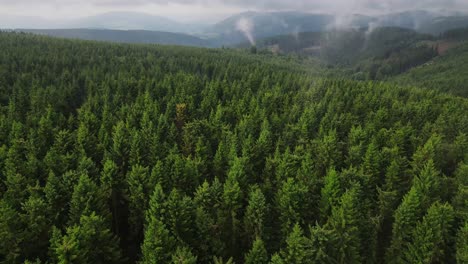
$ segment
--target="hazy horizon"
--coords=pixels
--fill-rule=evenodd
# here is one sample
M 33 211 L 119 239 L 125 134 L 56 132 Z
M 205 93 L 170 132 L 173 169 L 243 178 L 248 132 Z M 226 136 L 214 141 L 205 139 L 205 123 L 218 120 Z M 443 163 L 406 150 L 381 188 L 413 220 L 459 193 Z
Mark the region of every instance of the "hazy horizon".
M 18 23 L 25 23 L 25 19 L 48 21 L 65 21 L 83 18 L 111 12 L 139 12 L 167 18 L 179 22 L 215 23 L 235 14 L 250 11 L 297 11 L 311 13 L 350 14 L 363 14 L 372 15 L 404 11 L 421 10 L 443 13 L 462 12 L 468 12 L 468 1 L 460 0 L 437 1 L 433 0 L 418 0 L 409 2 L 402 0 L 356 0 L 352 1 L 340 0 L 302 0 L 292 3 L 281 0 L 269 0 L 253 1 L 241 0 L 236 1 L 230 0 L 226 1 L 212 0 L 174 0 L 170 1 L 158 0 L 138 0 L 134 1 L 118 0 L 90 0 L 84 1 L 66 0 L 59 2 L 52 0 L 45 0 L 40 2 L 29 0 L 0 0 L 0 14 L 3 18 L 0 23 L 5 23 L 5 19 L 13 24 Z

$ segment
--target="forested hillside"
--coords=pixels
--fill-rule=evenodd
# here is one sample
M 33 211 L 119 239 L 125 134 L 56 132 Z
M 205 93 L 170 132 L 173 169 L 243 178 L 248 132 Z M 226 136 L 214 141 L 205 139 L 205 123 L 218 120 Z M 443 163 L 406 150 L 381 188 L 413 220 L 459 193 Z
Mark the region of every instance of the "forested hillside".
M 286 58 L 258 55 L 238 51 L 103 43 L 59 39 L 15 33 L 0 33 L 0 263 L 313 263 L 468 263 L 468 100 L 429 90 L 399 87 L 391 84 L 319 78 L 308 69 Z
M 317 14 L 292 11 L 288 12 L 245 12 L 234 15 L 207 28 L 206 33 L 214 38 L 219 45 L 234 45 L 248 41 L 252 43 L 257 39 L 285 34 L 289 34 L 293 32 L 309 32 L 307 31 L 319 32 L 324 30 L 334 22 L 334 16 L 327 14 Z
M 437 37 L 402 28 L 392 27 L 382 27 L 370 31 L 365 29 L 341 30 L 325 32 L 310 32 L 266 38 L 258 42 L 257 50 L 262 53 L 268 53 L 283 56 L 295 56 L 299 58 L 313 58 L 332 69 L 328 74 L 356 80 L 368 80 L 395 81 L 399 84 L 417 86 L 421 88 L 428 88 L 465 97 L 468 97 L 468 79 L 466 63 L 468 59 L 468 28 L 460 28 L 447 31 Z M 247 50 L 247 44 L 237 46 Z
M 437 40 L 434 36 L 418 33 L 413 30 L 395 27 L 381 27 L 373 29 L 362 29 L 336 30 L 325 32 L 306 32 L 293 35 L 287 35 L 268 38 L 258 42 L 259 50 L 267 50 L 277 54 L 297 54 L 301 56 L 310 56 L 319 59 L 325 63 L 343 69 L 351 76 L 357 79 L 381 80 L 389 76 L 394 76 L 411 68 L 422 64 L 437 56 Z M 454 35 L 461 34 L 454 31 Z M 245 44 L 239 46 L 246 48 Z
M 418 67 L 412 69 L 402 75 L 396 77 L 395 79 L 398 83 L 405 84 L 417 85 L 421 87 L 436 89 L 440 91 L 447 92 L 468 98 L 468 66 L 466 62 L 468 61 L 468 43 L 465 41 L 462 45 L 451 42 L 444 43 L 447 45 L 455 46 L 455 48 L 451 49 L 445 54 Z M 454 38 L 462 38 L 467 30 L 454 32 L 453 33 Z M 456 45 L 460 45 L 457 48 Z
M 86 29 L 82 28 L 80 29 L 19 29 L 18 31 L 64 38 L 81 39 L 85 40 L 106 41 L 122 43 L 136 43 L 151 44 L 174 45 L 196 46 L 201 47 L 213 46 L 210 42 L 197 37 L 182 33 L 162 32 L 158 31 L 138 30 L 120 30 L 98 29 Z
M 464 27 L 468 27 L 468 16 L 464 15 L 460 15 L 462 16 L 457 16 L 437 17 L 433 19 L 433 20 L 428 23 L 425 23 L 421 24 L 419 30 L 422 32 L 433 34 L 438 35 L 436 34 L 441 34 L 446 31 Z

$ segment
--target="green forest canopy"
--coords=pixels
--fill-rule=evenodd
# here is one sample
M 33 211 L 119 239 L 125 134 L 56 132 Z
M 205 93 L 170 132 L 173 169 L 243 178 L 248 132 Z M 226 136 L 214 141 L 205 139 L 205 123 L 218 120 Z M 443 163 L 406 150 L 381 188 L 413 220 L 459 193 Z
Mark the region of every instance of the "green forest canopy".
M 376 82 L 357 82 L 333 78 L 321 79 L 293 62 L 282 59 L 222 50 L 101 43 L 55 39 L 16 33 L 0 33 L 0 233 L 0 263 L 366 263 L 468 263 L 468 100 L 433 91 Z

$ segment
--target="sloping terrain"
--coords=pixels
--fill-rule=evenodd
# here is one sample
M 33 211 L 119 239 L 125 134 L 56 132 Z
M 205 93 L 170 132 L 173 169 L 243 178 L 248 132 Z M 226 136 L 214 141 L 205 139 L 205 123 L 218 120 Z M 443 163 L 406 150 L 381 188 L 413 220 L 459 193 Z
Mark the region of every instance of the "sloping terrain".
M 468 27 L 468 16 L 450 16 L 448 17 L 437 17 L 432 20 L 422 24 L 420 26 L 418 29 L 420 32 L 427 33 L 435 35 L 438 35 L 443 33 L 449 30 L 466 27 Z
M 391 56 L 391 54 L 415 46 L 423 41 L 431 41 L 436 39 L 433 36 L 419 33 L 413 30 L 403 28 L 391 27 L 381 27 L 370 30 L 365 28 L 361 29 L 335 30 L 324 32 L 307 32 L 289 35 L 278 36 L 259 40 L 257 47 L 260 49 L 268 49 L 276 53 L 293 53 L 313 56 L 321 59 L 330 64 L 335 64 L 350 65 L 369 58 L 383 58 Z M 244 44 L 239 46 L 245 48 L 249 44 Z
M 287 35 L 268 38 L 258 41 L 258 49 L 281 55 L 295 54 L 301 57 L 315 57 L 333 69 L 329 72 L 333 75 L 359 80 L 386 80 L 428 88 L 463 96 L 468 96 L 468 77 L 466 63 L 468 59 L 467 48 L 468 32 L 466 27 L 447 31 L 437 37 L 402 28 L 385 27 L 373 29 L 370 33 L 367 29 L 357 30 L 346 30 L 326 32 L 308 32 L 295 35 Z M 240 48 L 247 48 L 249 44 L 242 44 Z
M 66 38 L 101 41 L 105 41 L 127 43 L 134 43 L 157 44 L 172 45 L 195 46 L 211 46 L 210 42 L 197 37 L 185 34 L 179 33 L 164 32 L 141 30 L 119 30 L 97 29 L 19 29 L 16 31 Z
M 191 24 L 181 23 L 161 16 L 157 16 L 144 13 L 132 12 L 110 12 L 72 20 L 67 23 L 67 28 L 86 28 L 103 29 L 126 30 L 143 30 L 156 31 L 180 33 L 191 33 L 202 30 L 197 25 Z
M 422 65 L 411 69 L 400 76 L 395 77 L 395 81 L 402 84 L 409 84 L 421 87 L 435 89 L 442 91 L 447 92 L 466 97 L 468 97 L 468 43 L 464 43 L 457 47 L 451 49 L 442 55 Z

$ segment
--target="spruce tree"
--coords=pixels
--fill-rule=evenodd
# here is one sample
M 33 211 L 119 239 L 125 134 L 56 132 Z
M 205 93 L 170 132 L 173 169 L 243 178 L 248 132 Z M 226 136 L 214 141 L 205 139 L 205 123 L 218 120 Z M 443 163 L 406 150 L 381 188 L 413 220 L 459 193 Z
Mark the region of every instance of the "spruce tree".
M 407 245 L 402 252 L 403 258 L 406 263 L 449 263 L 454 260 L 446 257 L 450 255 L 450 246 L 454 243 L 452 235 L 452 228 L 454 221 L 454 214 L 453 209 L 450 205 L 437 203 L 436 201 L 428 210 L 422 221 L 418 223 L 412 235 L 412 242 Z
M 0 237 L 2 238 L 0 241 L 0 259 L 6 263 L 14 263 L 20 260 L 21 255 L 21 251 L 19 246 L 21 239 L 21 224 L 18 220 L 19 216 L 17 211 L 10 205 L 4 201 L 0 199 Z
M 306 197 L 307 191 L 306 187 L 301 185 L 296 181 L 292 178 L 288 178 L 282 185 L 277 194 L 276 199 L 277 204 L 279 213 L 280 214 L 279 218 L 281 226 L 281 231 L 283 235 L 287 235 L 295 223 L 302 223 L 304 220 L 302 214 L 304 211 L 306 203 Z
M 264 242 L 259 238 L 257 237 L 255 241 L 254 241 L 251 249 L 247 254 L 245 257 L 245 264 L 267 264 L 268 262 L 268 257 L 267 252 L 265 248 Z
M 21 250 L 26 259 L 33 259 L 38 258 L 45 259 L 47 251 L 49 238 L 49 231 L 51 226 L 51 222 L 48 216 L 50 209 L 42 196 L 42 194 L 35 191 L 30 196 L 27 201 L 22 204 L 22 212 L 19 216 L 19 220 L 25 227 L 20 237 L 22 247 Z
M 334 168 L 330 168 L 327 174 L 324 179 L 324 186 L 321 191 L 320 210 L 320 219 L 324 222 L 327 220 L 331 212 L 332 207 L 337 205 L 342 194 L 342 190 L 340 180 L 338 174 Z
M 166 224 L 164 222 L 165 207 L 164 204 L 164 194 L 160 185 L 158 183 L 153 194 L 146 215 L 146 222 L 143 242 L 141 246 L 142 257 L 141 262 L 147 264 L 168 263 L 171 259 L 176 246 L 176 242 L 174 238 L 167 228 Z
M 223 211 L 222 218 L 220 219 L 224 226 L 224 233 L 229 239 L 227 245 L 229 245 L 229 251 L 233 255 L 238 251 L 237 242 L 241 234 L 240 221 L 239 217 L 243 195 L 243 193 L 239 185 L 236 175 L 231 173 L 224 184 L 223 189 L 222 199 L 223 203 Z
M 249 242 L 253 242 L 255 238 L 256 239 L 265 237 L 265 229 L 266 219 L 268 215 L 268 206 L 266 202 L 266 199 L 261 190 L 257 187 L 258 188 L 253 188 L 251 192 L 250 192 L 248 204 L 245 210 L 244 221 L 244 226 Z
M 335 246 L 337 250 L 334 257 L 334 261 L 338 263 L 359 263 L 363 260 L 360 254 L 361 250 L 361 235 L 360 224 L 363 219 L 360 214 L 358 205 L 359 201 L 358 187 L 354 187 L 343 194 L 340 200 L 340 204 L 332 208 L 332 213 L 327 223 L 326 228 L 331 230 L 337 235 L 337 240 Z
M 108 227 L 104 218 L 93 213 L 88 216 L 84 214 L 80 219 L 79 223 L 66 229 L 66 234 L 59 239 L 55 238 L 55 244 L 51 246 L 57 257 L 57 263 L 102 263 L 118 263 L 122 262 L 122 259 L 119 247 L 119 241 L 112 233 Z
M 422 217 L 434 198 L 432 197 L 437 197 L 438 187 L 438 174 L 434 167 L 432 160 L 429 160 L 422 169 L 420 175 L 414 178 L 412 186 L 410 190 L 404 197 L 402 202 L 396 210 L 394 216 L 395 220 L 393 225 L 392 234 L 392 239 L 391 244 L 387 251 L 387 255 L 386 255 L 388 263 L 396 263 L 401 262 L 403 248 L 406 247 L 412 238 L 412 233 L 418 222 Z
M 465 222 L 458 231 L 458 233 L 456 243 L 456 257 L 457 263 L 468 263 L 468 221 L 465 221 Z
M 149 172 L 148 168 L 139 165 L 135 165 L 127 175 L 126 184 L 128 187 L 128 193 L 129 217 L 130 234 L 131 244 L 137 244 L 141 243 L 143 236 L 143 227 L 145 219 L 145 213 L 148 207 L 149 200 L 153 189 L 150 180 Z
M 179 248 L 181 247 L 178 247 L 172 256 L 172 260 L 171 263 L 174 264 L 196 264 L 197 262 L 197 257 L 193 255 L 189 248 L 185 247 Z
M 282 249 L 280 254 L 282 260 L 286 263 L 293 263 L 302 264 L 311 263 L 310 255 L 309 242 L 307 238 L 303 234 L 302 228 L 296 223 L 293 228 L 291 232 L 286 239 L 286 246 Z
M 109 219 L 109 210 L 107 206 L 106 200 L 101 189 L 85 174 L 81 174 L 78 183 L 74 186 L 73 192 L 70 203 L 69 219 L 68 224 L 71 225 L 77 224 L 80 222 L 80 218 L 84 215 L 89 217 L 93 212 L 105 219 Z

